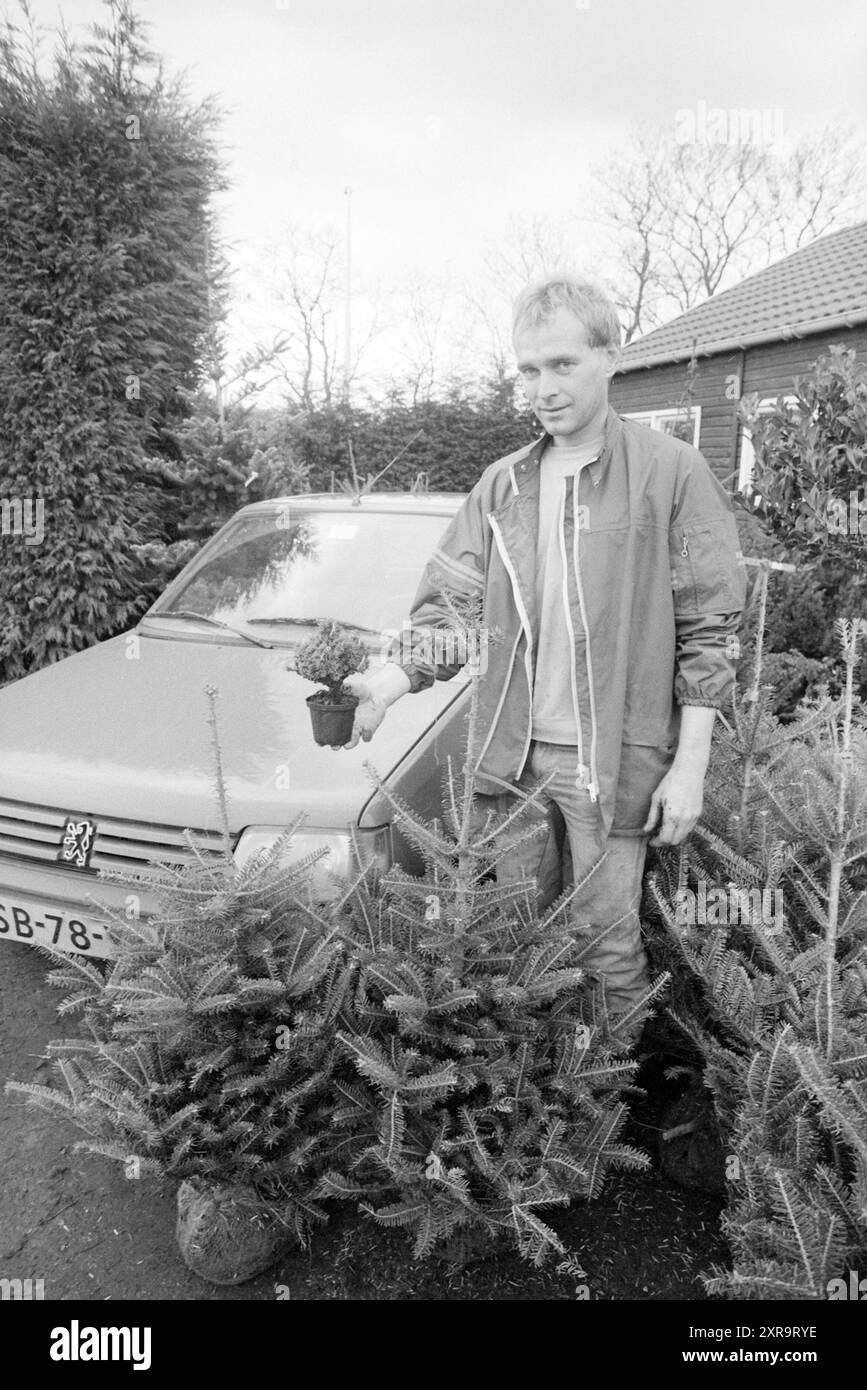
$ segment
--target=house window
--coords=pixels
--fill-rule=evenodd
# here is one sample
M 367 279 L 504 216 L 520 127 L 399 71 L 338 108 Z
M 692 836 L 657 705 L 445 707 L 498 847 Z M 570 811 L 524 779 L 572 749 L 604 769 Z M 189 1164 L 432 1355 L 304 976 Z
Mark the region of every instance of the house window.
M 699 444 L 701 421 L 701 407 L 695 406 L 688 408 L 670 408 L 653 411 L 633 412 L 622 412 L 625 418 L 661 431 L 689 443 L 698 448 Z
M 742 424 L 739 432 L 740 444 L 737 491 L 747 494 L 751 493 L 755 464 L 755 452 L 752 440 L 752 432 Z M 776 408 L 779 402 L 786 406 L 796 404 L 797 398 L 790 393 L 764 397 L 759 402 L 759 413 L 766 414 Z

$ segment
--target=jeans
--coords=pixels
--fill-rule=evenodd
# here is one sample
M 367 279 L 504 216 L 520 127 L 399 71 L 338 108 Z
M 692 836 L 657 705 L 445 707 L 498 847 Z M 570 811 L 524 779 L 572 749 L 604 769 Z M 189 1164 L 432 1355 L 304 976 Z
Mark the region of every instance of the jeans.
M 642 881 L 648 838 L 648 834 L 612 835 L 604 839 L 598 803 L 591 801 L 587 789 L 576 786 L 576 747 L 533 742 L 518 787 L 528 792 L 549 776 L 538 810 L 532 808 L 514 833 L 543 817 L 547 832 L 518 844 L 497 866 L 497 882 L 515 882 L 525 878 L 536 878 L 539 909 L 549 906 L 570 883 L 569 862 L 571 858 L 571 882 L 579 882 L 607 851 L 607 857 L 572 898 L 569 909 L 579 938 L 586 944 L 580 968 L 604 978 L 608 1007 L 613 1015 L 635 1006 L 649 986 L 650 980 L 639 920 Z M 478 796 L 480 811 L 513 809 L 515 797 L 506 792 L 500 796 Z

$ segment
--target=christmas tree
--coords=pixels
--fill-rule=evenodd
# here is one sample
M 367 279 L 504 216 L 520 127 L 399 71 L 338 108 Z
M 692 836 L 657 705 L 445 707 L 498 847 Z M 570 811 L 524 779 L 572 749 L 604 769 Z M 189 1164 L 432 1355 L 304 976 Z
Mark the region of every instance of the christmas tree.
M 762 686 L 760 638 L 745 691 L 736 688 L 732 715 L 715 743 L 709 776 L 706 815 L 694 842 L 662 855 L 648 885 L 665 946 L 662 956 L 674 974 L 672 1014 L 703 1062 L 703 1081 L 720 1136 L 729 1199 L 723 1222 L 734 1264 L 706 1279 L 709 1291 L 739 1299 L 826 1299 L 867 1256 L 867 749 L 867 715 L 854 701 L 854 677 L 863 622 L 840 620 L 838 630 L 846 675 L 845 689 L 837 700 L 823 690 L 785 727 L 770 713 L 768 693 Z M 759 585 L 760 605 L 766 596 L 766 566 Z
M 305 904 L 304 881 L 317 853 L 293 864 L 285 863 L 295 826 L 290 827 L 272 849 L 239 869 L 232 856 L 214 703 L 216 692 L 210 689 L 216 791 L 224 833 L 223 854 L 206 858 L 189 838 L 195 860 L 179 868 L 162 864 L 146 886 L 157 894 L 158 911 L 146 921 L 117 914 L 109 931 L 117 954 L 104 973 L 90 960 L 49 952 L 56 964 L 48 981 L 68 992 L 58 1012 L 82 1011 L 82 1035 L 48 1045 L 58 1078 L 56 1085 L 9 1083 L 33 1102 L 72 1121 L 87 1137 L 77 1147 L 121 1161 L 129 1178 L 151 1173 L 204 1185 L 244 1188 L 251 1213 L 267 1213 L 305 1241 L 311 1224 L 325 1216 L 310 1194 L 324 1165 L 333 1112 L 334 1028 L 352 973 L 334 923 Z M 142 889 L 141 879 L 114 872 L 106 876 L 131 888 L 133 902 Z
M 609 1168 L 646 1168 L 649 1159 L 620 1140 L 637 1063 L 628 1056 L 631 1031 L 666 983 L 661 977 L 637 1008 L 612 1020 L 606 1007 L 604 982 L 591 980 L 583 966 L 587 948 L 576 931 L 570 905 L 579 883 L 544 912 L 537 910 L 535 882 L 497 883 L 495 870 L 519 842 L 538 833 L 537 793 L 506 812 L 484 814 L 474 792 L 472 775 L 478 738 L 479 672 L 471 675 L 465 759 L 460 769 L 449 763 L 444 777 L 442 818 L 426 822 L 378 781 L 402 834 L 418 849 L 425 873 L 416 879 L 395 868 L 382 877 L 366 872 L 348 895 L 343 933 L 359 973 L 337 1037 L 358 1077 L 336 1083 L 343 1102 L 336 1114 L 331 1168 L 321 1181 L 318 1196 L 355 1199 L 384 1226 L 407 1228 L 419 1258 L 439 1247 L 448 1254 L 510 1243 L 537 1265 L 558 1254 L 563 1268 L 579 1273 L 577 1259 L 543 1215 L 550 1209 L 597 1196 Z M 479 614 L 449 596 L 454 628 L 463 634 L 466 650 L 479 651 Z

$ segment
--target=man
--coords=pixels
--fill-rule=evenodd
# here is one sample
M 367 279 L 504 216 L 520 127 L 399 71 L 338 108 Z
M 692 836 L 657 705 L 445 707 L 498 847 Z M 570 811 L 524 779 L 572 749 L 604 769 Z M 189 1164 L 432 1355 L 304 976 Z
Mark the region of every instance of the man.
M 622 419 L 608 406 L 608 388 L 619 356 L 620 328 L 616 309 L 598 288 L 577 278 L 562 275 L 524 289 L 514 309 L 514 342 L 523 388 L 545 432 L 537 442 L 488 466 L 454 518 L 426 569 L 410 615 L 413 628 L 450 627 L 443 590 L 484 601 L 484 625 L 500 639 L 490 644 L 480 692 L 482 740 L 476 763 L 476 791 L 504 810 L 517 791 L 544 783 L 549 835 L 526 841 L 509 860 L 508 874 L 535 876 L 543 906 L 561 889 L 561 845 L 570 852 L 575 883 L 583 883 L 571 905 L 576 926 L 588 939 L 584 965 L 604 980 L 611 1013 L 635 1012 L 650 982 L 637 913 L 647 843 L 678 845 L 699 820 L 714 719 L 732 683 L 745 582 L 730 501 L 699 452 L 682 441 Z M 351 744 L 371 737 L 392 702 L 460 669 L 432 663 L 421 656 L 354 681 L 360 697 Z

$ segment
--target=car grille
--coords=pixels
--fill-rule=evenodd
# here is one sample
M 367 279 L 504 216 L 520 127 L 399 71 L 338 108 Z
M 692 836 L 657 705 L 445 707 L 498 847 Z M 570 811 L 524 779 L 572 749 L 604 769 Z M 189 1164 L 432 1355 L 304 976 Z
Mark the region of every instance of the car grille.
M 181 865 L 193 862 L 195 857 L 185 837 L 184 828 L 95 815 L 96 835 L 89 863 L 90 873 L 105 868 L 139 873 L 152 861 Z M 0 799 L 0 853 L 36 862 L 57 863 L 67 819 L 76 813 L 39 805 Z M 190 831 L 197 849 L 207 858 L 219 857 L 222 847 L 222 836 L 219 832 L 194 829 Z

